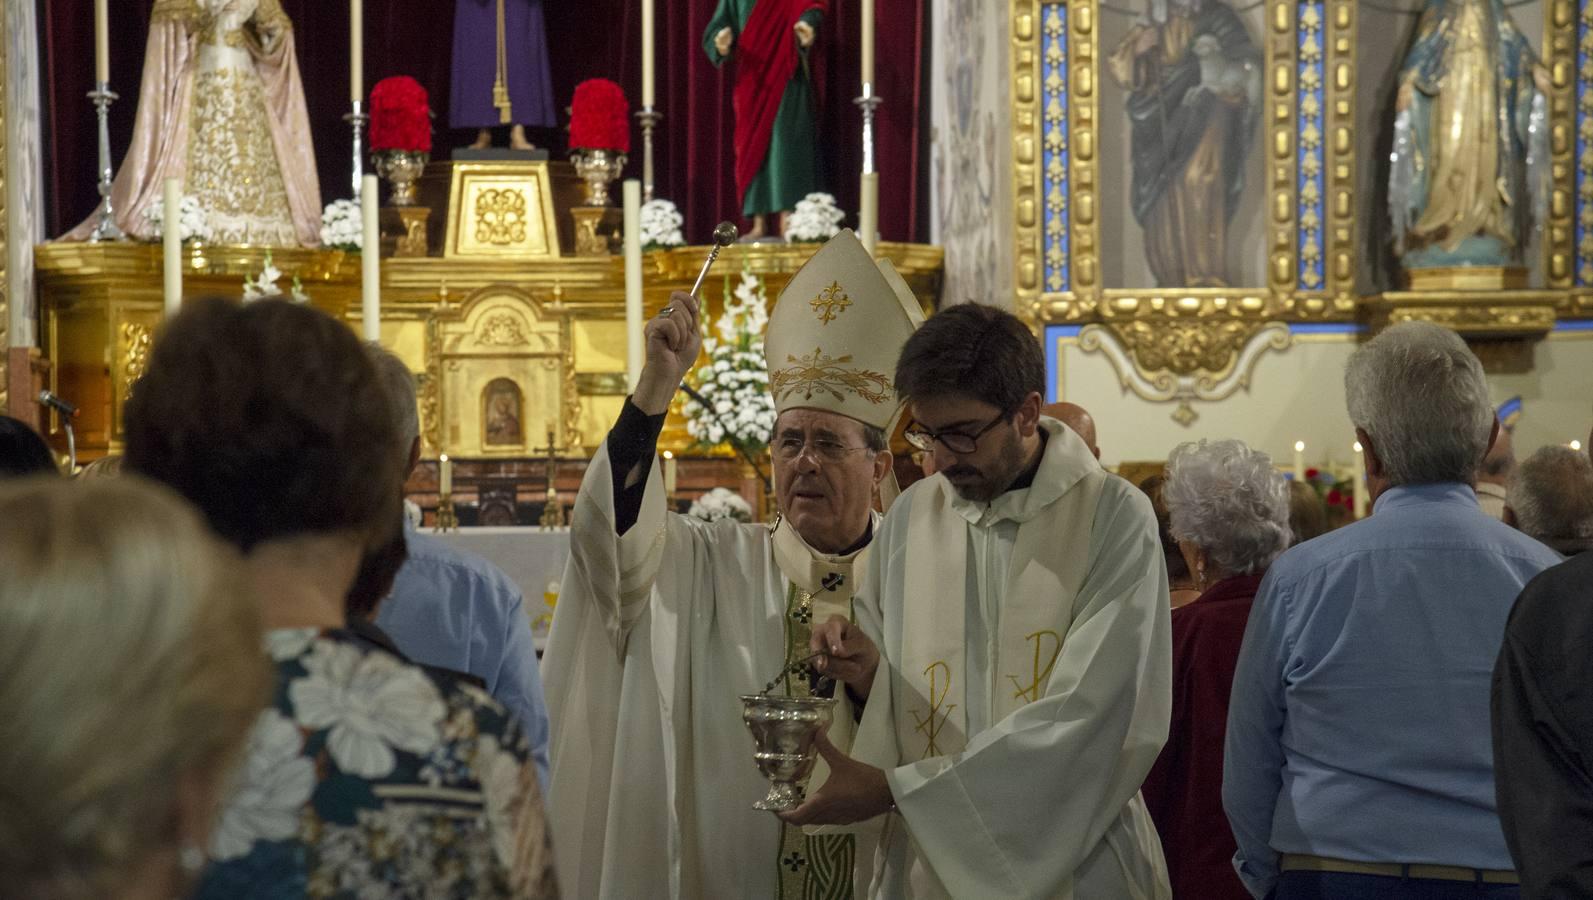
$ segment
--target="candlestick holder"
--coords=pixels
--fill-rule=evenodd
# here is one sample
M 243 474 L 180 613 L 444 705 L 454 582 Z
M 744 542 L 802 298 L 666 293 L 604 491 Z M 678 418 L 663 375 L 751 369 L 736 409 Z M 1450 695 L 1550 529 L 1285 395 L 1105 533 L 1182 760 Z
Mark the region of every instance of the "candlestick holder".
M 561 528 L 565 526 L 565 522 L 562 505 L 555 489 L 549 488 L 546 493 L 544 506 L 539 525 L 545 529 Z
M 855 98 L 853 102 L 861 109 L 863 120 L 863 130 L 862 143 L 863 157 L 862 174 L 875 173 L 873 123 L 876 110 L 884 100 L 873 93 L 872 82 L 865 82 L 862 87 L 862 96 Z
M 120 97 L 109 89 L 108 82 L 97 81 L 94 90 L 87 95 L 95 104 L 98 124 L 98 154 L 99 176 L 98 189 L 101 199 L 98 209 L 96 225 L 89 237 L 90 242 L 121 240 L 126 236 L 114 221 L 114 211 L 112 201 L 113 172 L 111 159 L 108 124 L 108 110 L 111 103 Z
M 458 530 L 459 524 L 453 500 L 451 495 L 444 495 L 439 498 L 436 516 L 435 531 L 440 532 L 450 532 Z
M 643 176 L 642 180 L 643 202 L 651 202 L 654 198 L 654 157 L 653 134 L 656 127 L 663 117 L 661 113 L 649 105 L 634 114 L 641 124 L 643 140 Z
M 352 199 L 356 204 L 360 202 L 363 188 L 364 164 L 364 130 L 369 121 L 369 116 L 363 112 L 364 104 L 360 99 L 351 102 L 352 111 L 343 117 L 345 121 L 350 123 L 352 134 Z

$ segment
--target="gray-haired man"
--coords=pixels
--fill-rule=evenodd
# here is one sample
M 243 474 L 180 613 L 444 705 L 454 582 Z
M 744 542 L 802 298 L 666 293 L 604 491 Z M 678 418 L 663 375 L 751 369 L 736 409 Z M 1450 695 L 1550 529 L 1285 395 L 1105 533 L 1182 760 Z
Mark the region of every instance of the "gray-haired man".
M 1489 729 L 1490 674 L 1513 600 L 1527 581 L 1559 558 L 1547 548 L 1483 513 L 1470 483 L 1498 430 L 1481 365 L 1456 334 L 1428 323 L 1394 325 L 1355 352 L 1344 377 L 1349 411 L 1365 456 L 1375 515 L 1290 549 L 1272 565 L 1254 602 L 1235 674 L 1224 761 L 1224 805 L 1236 838 L 1239 874 L 1252 895 L 1291 898 L 1329 896 L 1516 897 L 1516 876 L 1497 818 Z

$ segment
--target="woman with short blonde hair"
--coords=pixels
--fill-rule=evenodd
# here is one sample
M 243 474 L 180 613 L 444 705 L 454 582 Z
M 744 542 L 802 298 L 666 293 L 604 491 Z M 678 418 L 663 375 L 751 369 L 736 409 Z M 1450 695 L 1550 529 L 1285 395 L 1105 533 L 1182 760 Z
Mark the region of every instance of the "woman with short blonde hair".
M 0 898 L 181 897 L 201 867 L 219 794 L 269 693 L 270 670 L 261 648 L 262 628 L 258 606 L 244 588 L 236 554 L 212 538 L 198 516 L 170 491 L 138 478 L 79 481 L 28 478 L 0 489 L 0 521 L 7 523 L 0 549 L 0 646 L 0 772 L 6 773 L 0 806 Z

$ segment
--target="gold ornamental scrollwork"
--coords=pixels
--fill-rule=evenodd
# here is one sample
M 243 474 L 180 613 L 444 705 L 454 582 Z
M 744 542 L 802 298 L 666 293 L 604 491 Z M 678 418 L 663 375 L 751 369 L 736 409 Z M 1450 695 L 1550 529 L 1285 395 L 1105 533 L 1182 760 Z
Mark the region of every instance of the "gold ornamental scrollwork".
M 1171 418 L 1186 428 L 1198 418 L 1194 402 L 1219 402 L 1249 387 L 1256 364 L 1267 351 L 1285 351 L 1293 342 L 1288 326 L 1279 322 L 1261 322 L 1225 317 L 1203 319 L 1132 320 L 1104 325 L 1087 325 L 1079 333 L 1078 346 L 1082 352 L 1103 354 L 1114 368 L 1121 386 L 1147 402 L 1176 402 Z
M 481 191 L 475 202 L 475 238 L 477 242 L 494 246 L 509 246 L 525 242 L 527 236 L 527 200 L 523 191 L 511 188 L 490 188 Z
M 147 370 L 149 354 L 152 344 L 152 330 L 148 325 L 138 322 L 123 322 L 120 327 L 122 370 L 122 378 L 127 398 L 131 396 L 137 381 L 141 379 Z
M 487 317 L 480 327 L 476 340 L 479 344 L 486 346 L 501 346 L 510 347 L 527 346 L 530 342 L 526 336 L 519 319 L 507 313 L 501 313 Z
M 422 434 L 425 440 L 425 453 L 432 455 L 441 452 L 445 449 L 442 442 L 442 420 L 440 404 L 441 363 L 442 351 L 439 324 L 435 314 L 426 318 L 425 369 L 419 378 L 418 392 Z M 446 298 L 442 305 L 446 308 Z

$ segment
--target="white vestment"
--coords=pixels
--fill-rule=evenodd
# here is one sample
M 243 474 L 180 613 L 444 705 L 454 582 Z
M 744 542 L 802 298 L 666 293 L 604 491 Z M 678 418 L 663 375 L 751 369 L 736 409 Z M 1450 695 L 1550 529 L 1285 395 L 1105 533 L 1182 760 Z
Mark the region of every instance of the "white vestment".
M 1130 900 L 1171 897 L 1158 837 L 1138 791 L 1167 737 L 1171 700 L 1169 597 L 1156 523 L 1149 500 L 1128 482 L 1104 472 L 1078 436 L 1053 419 L 1040 420 L 1049 438 L 1033 486 L 1011 491 L 986 504 L 963 501 L 940 475 L 915 485 L 896 503 L 877 537 L 856 603 L 857 622 L 879 645 L 883 659 L 853 748 L 855 757 L 886 769 L 897 810 L 886 818 L 882 868 L 872 893 L 882 898 L 977 897 Z
M 828 557 L 808 548 L 786 523 L 772 536 L 769 527 L 724 520 L 712 524 L 667 512 L 657 461 L 651 468 L 638 521 L 622 536 L 616 536 L 612 473 L 606 442 L 591 460 L 575 505 L 571 534 L 572 546 L 542 668 L 550 714 L 552 774 L 548 811 L 561 893 L 578 898 L 707 898 L 761 900 L 779 895 L 782 824 L 773 814 L 751 808 L 770 788 L 753 761 L 754 743 L 743 723 L 739 695 L 757 693 L 786 661 L 788 600 L 793 588 L 812 593 L 812 621 L 819 624 L 833 614 L 850 615 L 851 598 L 867 548 L 849 557 Z M 850 743 L 851 710 L 841 700 L 831 733 L 843 748 Z M 847 576 L 832 590 L 821 588 L 821 580 L 838 572 Z M 865 878 L 873 850 L 856 854 Z

